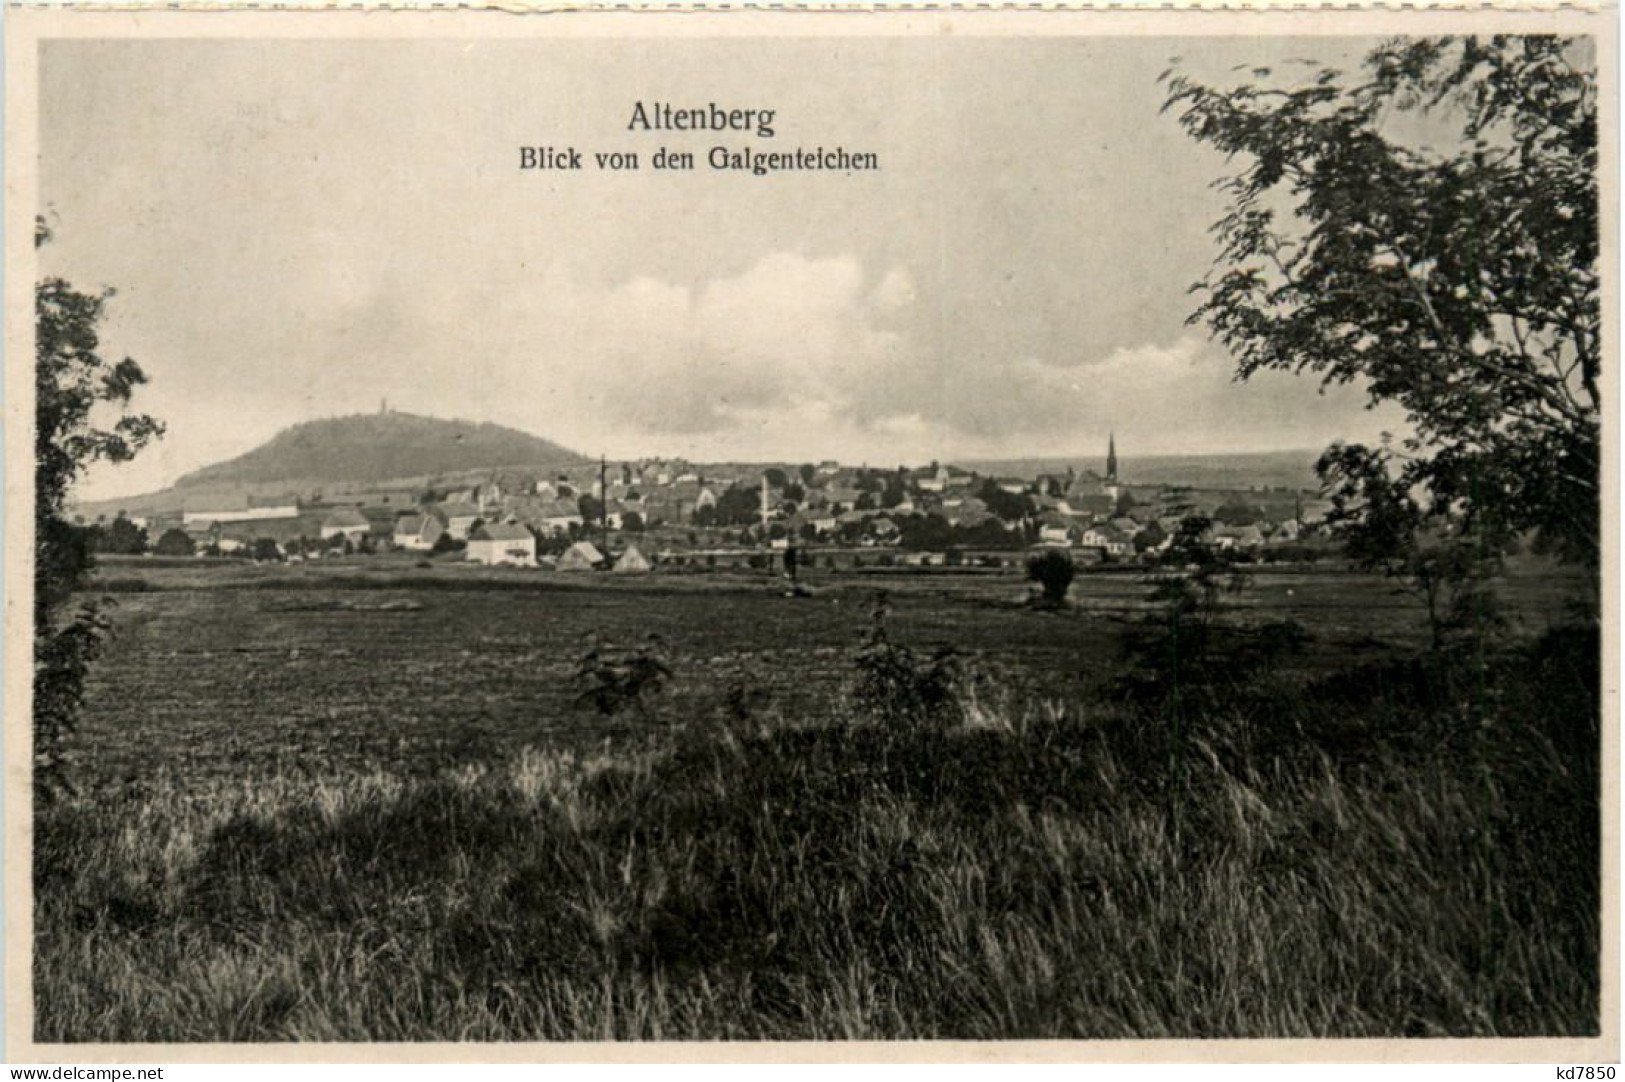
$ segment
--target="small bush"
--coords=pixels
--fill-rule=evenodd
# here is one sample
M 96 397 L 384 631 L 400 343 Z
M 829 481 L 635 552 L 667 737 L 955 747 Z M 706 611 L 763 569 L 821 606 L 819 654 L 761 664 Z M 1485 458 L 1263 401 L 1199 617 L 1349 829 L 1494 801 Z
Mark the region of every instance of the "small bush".
M 577 664 L 575 680 L 579 690 L 576 700 L 577 706 L 590 706 L 603 716 L 614 716 L 630 709 L 647 716 L 650 702 L 666 687 L 673 674 L 666 659 L 664 645 L 659 636 L 651 634 L 642 644 L 631 650 L 619 650 L 603 645 L 595 634 L 588 636 L 587 647 Z
M 907 726 L 950 723 L 960 716 L 962 682 L 965 675 L 960 658 L 951 647 L 942 647 L 923 659 L 906 646 L 891 641 L 884 622 L 889 612 L 882 598 L 874 613 L 872 627 L 853 660 L 858 673 L 853 688 L 853 701 L 860 712 L 882 723 Z
M 1076 569 L 1071 558 L 1066 552 L 1056 549 L 1050 549 L 1032 557 L 1027 564 L 1028 578 L 1042 587 L 1042 598 L 1046 604 L 1058 607 L 1064 603 L 1068 590 L 1076 574 Z
M 158 539 L 153 551 L 160 556 L 192 556 L 195 550 L 195 544 L 193 540 L 185 531 L 178 528 L 170 528 Z

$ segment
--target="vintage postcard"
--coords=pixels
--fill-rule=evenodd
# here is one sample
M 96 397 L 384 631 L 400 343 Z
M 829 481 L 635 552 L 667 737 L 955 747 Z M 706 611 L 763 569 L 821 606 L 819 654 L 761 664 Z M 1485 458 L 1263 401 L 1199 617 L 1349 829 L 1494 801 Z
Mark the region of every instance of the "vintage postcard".
M 8 10 L 6 18 L 6 1053 L 20 1061 L 595 1059 L 1617 1060 L 1617 15 L 1574 6 L 1540 11 L 242 12 Z

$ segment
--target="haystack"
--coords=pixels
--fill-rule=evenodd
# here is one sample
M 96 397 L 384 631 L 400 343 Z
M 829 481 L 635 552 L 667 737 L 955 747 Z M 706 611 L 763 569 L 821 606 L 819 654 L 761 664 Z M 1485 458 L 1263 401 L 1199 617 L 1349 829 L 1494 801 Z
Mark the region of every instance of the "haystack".
M 638 574 L 651 572 L 653 568 L 651 561 L 634 545 L 630 545 L 618 556 L 613 569 L 616 574 Z
M 558 571 L 592 571 L 604 562 L 603 554 L 589 541 L 579 541 L 571 546 L 558 560 L 556 566 Z

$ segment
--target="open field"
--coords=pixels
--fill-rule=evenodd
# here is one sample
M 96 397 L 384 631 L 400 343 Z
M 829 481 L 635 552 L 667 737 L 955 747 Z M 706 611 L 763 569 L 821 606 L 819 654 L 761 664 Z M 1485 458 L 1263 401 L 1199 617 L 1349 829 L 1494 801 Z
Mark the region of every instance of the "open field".
M 1017 575 L 810 574 L 814 598 L 785 598 L 781 579 L 740 573 L 622 578 L 474 567 L 446 561 L 422 570 L 406 559 L 288 565 L 107 562 L 98 581 L 116 586 L 115 641 L 91 676 L 78 748 L 89 777 L 101 782 L 241 773 L 265 766 L 383 765 L 393 769 L 426 770 L 534 746 L 582 751 L 641 732 L 647 721 L 609 721 L 575 707 L 574 673 L 590 632 L 609 645 L 630 647 L 658 634 L 667 646 L 675 680 L 664 707 L 672 718 L 714 710 L 734 684 L 766 694 L 782 715 L 816 723 L 839 714 L 855 648 L 871 625 L 877 592 L 885 590 L 894 638 L 922 651 L 950 645 L 978 667 L 1028 694 L 1064 700 L 1085 698 L 1119 667 L 1122 623 L 1145 614 L 1147 588 L 1134 573 L 1080 575 L 1073 590 L 1075 612 L 1044 613 L 1025 608 L 1026 583 Z M 1310 673 L 1387 656 L 1395 644 L 1420 644 L 1426 628 L 1417 604 L 1378 576 L 1319 570 L 1296 573 L 1258 571 L 1225 604 L 1234 624 L 1293 619 L 1311 629 L 1314 641 L 1294 665 Z M 1562 593 L 1547 576 L 1511 578 L 1504 589 L 1524 633 L 1537 633 L 1560 614 Z
M 1594 629 L 1553 627 L 1578 584 L 1532 568 L 1501 585 L 1517 630 L 1487 665 L 1425 653 L 1422 614 L 1381 579 L 1332 571 L 1259 573 L 1222 613 L 1221 652 L 1264 625 L 1296 619 L 1309 633 L 1300 651 L 1267 664 L 1224 652 L 1169 694 L 1122 697 L 1123 645 L 1145 616 L 1144 585 L 1128 574 L 1083 575 L 1065 613 L 1025 608 L 1017 576 L 890 575 L 813 578 L 814 597 L 790 600 L 770 578 L 720 574 L 623 580 L 377 561 L 294 567 L 104 565 L 119 636 L 95 669 L 77 747 L 84 798 L 42 808 L 36 826 L 36 1038 L 53 1041 L 949 1038 L 1580 1035 L 1598 1027 L 1598 662 Z M 647 711 L 607 718 L 575 706 L 571 677 L 587 632 L 624 647 L 660 634 L 675 678 Z M 934 697 L 929 654 L 951 643 L 985 679 Z M 887 591 L 889 647 L 862 649 L 879 586 Z

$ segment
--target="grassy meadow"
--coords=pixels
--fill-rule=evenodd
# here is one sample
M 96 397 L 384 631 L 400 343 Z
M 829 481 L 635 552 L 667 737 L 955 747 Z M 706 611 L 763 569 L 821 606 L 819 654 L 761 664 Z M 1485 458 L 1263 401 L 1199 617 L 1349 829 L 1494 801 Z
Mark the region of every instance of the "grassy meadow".
M 1257 572 L 1225 605 L 1209 637 L 1180 643 L 1174 668 L 1131 646 L 1161 632 L 1134 574 L 1081 575 L 1067 611 L 1034 610 L 1017 575 L 815 575 L 810 598 L 787 598 L 768 578 L 723 574 L 619 580 L 359 559 L 289 568 L 107 563 L 96 584 L 112 598 L 116 638 L 93 671 L 76 748 L 80 797 L 36 811 L 35 1038 L 44 1041 L 470 1040 L 1583 1035 L 1598 1031 L 1600 669 L 1595 630 L 1564 625 L 1564 600 L 1580 585 L 1525 567 L 1500 586 L 1513 625 L 1505 638 L 1464 655 L 1428 653 L 1422 612 L 1383 579 L 1333 570 Z M 633 707 L 608 716 L 579 702 L 581 657 L 654 643 L 671 675 Z

